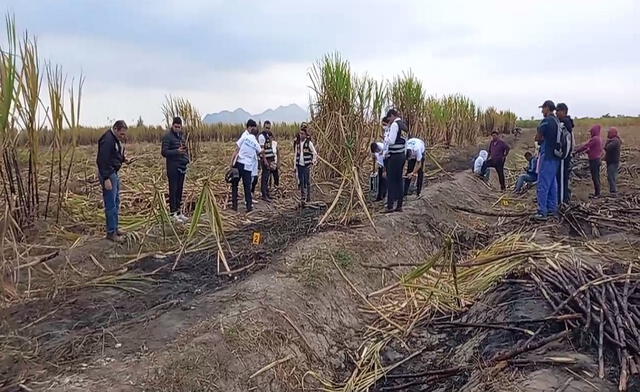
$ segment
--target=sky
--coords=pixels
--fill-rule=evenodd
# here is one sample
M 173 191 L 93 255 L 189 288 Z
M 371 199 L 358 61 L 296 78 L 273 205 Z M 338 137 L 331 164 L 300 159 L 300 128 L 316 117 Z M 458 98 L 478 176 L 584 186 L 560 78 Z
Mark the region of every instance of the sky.
M 640 0 L 564 0 L 555 2 L 491 0 L 318 1 L 294 0 L 245 1 L 241 0 L 0 0 L 0 9 L 14 14 L 19 28 L 37 36 L 41 57 L 62 66 L 69 79 L 82 73 L 86 76 L 80 121 L 86 125 L 104 125 L 121 118 L 131 122 L 141 116 L 148 125 L 162 123 L 161 105 L 168 94 L 188 98 L 203 114 L 241 107 L 252 113 L 295 102 L 305 108 L 309 102 L 309 69 L 324 54 L 337 52 L 350 61 L 353 71 L 385 81 L 410 70 L 421 79 L 428 95 L 463 93 L 480 105 L 512 110 L 524 118 L 539 117 L 539 105 L 546 99 L 567 103 L 571 114 L 579 117 L 624 114 L 640 116 Z

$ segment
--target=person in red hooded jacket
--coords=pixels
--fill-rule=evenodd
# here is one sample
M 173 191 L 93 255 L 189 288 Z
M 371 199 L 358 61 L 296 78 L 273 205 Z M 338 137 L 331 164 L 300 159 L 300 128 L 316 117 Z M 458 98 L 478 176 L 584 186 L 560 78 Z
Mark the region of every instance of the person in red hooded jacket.
M 620 154 L 622 142 L 618 135 L 618 131 L 615 127 L 611 127 L 608 132 L 608 137 L 604 148 L 605 152 L 605 161 L 607 165 L 607 176 L 610 192 L 613 196 L 617 194 L 617 179 L 619 170 L 620 158 Z
M 601 126 L 598 124 L 592 126 L 590 130 L 591 138 L 586 143 L 576 150 L 576 155 L 586 151 L 588 156 L 590 170 L 594 186 L 594 193 L 591 197 L 599 197 L 601 193 L 600 176 L 601 159 L 603 150 L 601 135 Z

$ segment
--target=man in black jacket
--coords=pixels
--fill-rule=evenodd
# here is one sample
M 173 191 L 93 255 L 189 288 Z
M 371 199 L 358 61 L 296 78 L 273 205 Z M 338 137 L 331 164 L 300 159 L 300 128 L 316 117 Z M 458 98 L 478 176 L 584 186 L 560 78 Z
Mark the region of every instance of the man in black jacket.
M 162 142 L 161 155 L 166 158 L 166 166 L 169 188 L 169 196 L 170 212 L 174 220 L 180 223 L 184 223 L 189 219 L 181 213 L 181 207 L 184 181 L 188 165 L 190 161 L 182 127 L 182 119 L 176 116 L 173 120 L 171 129 L 164 135 Z
M 125 141 L 128 127 L 123 120 L 119 120 L 114 123 L 113 127 L 105 132 L 100 138 L 98 142 L 98 152 L 96 161 L 98 168 L 100 181 L 102 189 L 106 221 L 106 229 L 107 233 L 106 238 L 115 242 L 123 242 L 121 237 L 125 234 L 119 230 L 119 219 L 120 199 L 119 195 L 120 183 L 118 172 L 125 161 L 124 147 L 122 143 Z

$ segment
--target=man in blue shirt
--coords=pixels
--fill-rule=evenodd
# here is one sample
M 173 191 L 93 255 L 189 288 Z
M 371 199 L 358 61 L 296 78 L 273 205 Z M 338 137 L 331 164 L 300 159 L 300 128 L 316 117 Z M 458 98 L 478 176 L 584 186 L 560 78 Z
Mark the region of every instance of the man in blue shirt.
M 560 160 L 555 156 L 554 151 L 557 141 L 558 121 L 554 114 L 555 109 L 555 105 L 553 101 L 547 100 L 540 106 L 544 117 L 539 126 L 535 140 L 542 145 L 540 160 L 540 166 L 538 175 L 537 190 L 538 212 L 534 217 L 537 220 L 546 220 L 551 216 L 557 215 L 558 211 L 558 185 L 556 181 L 556 176 L 558 172 Z

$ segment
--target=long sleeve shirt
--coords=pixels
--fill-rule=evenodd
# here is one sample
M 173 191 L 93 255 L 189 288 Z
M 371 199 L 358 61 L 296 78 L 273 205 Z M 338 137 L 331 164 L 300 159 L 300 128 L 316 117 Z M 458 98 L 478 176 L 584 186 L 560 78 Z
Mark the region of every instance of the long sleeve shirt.
M 294 152 L 294 165 L 305 166 L 303 149 L 304 141 L 301 141 L 297 146 L 295 151 Z M 315 163 L 317 161 L 317 157 L 318 155 L 316 150 L 311 140 L 310 142 L 309 140 L 308 145 L 313 157 L 311 162 Z M 297 163 L 296 160 L 296 152 L 298 151 L 300 152 L 299 157 Z
M 390 145 L 395 143 L 399 130 L 398 121 L 401 119 L 397 118 L 389 127 L 385 133 L 384 142 L 383 154 L 386 158 L 389 154 L 388 150 Z

